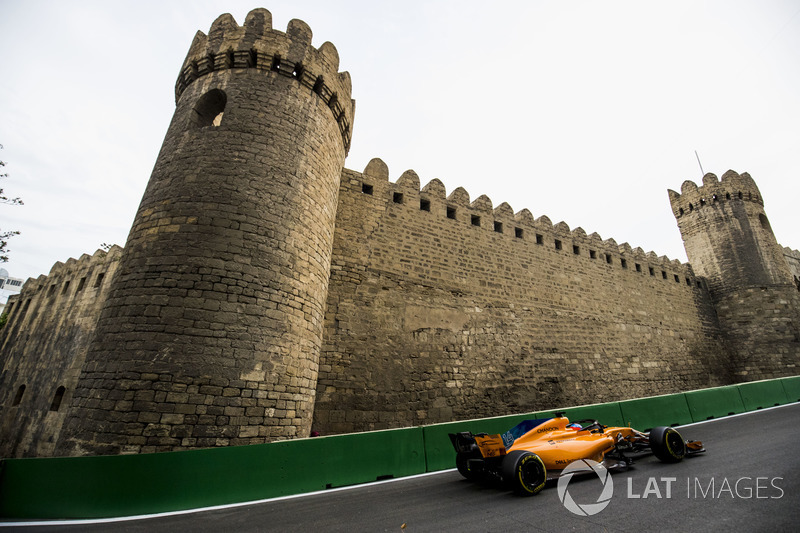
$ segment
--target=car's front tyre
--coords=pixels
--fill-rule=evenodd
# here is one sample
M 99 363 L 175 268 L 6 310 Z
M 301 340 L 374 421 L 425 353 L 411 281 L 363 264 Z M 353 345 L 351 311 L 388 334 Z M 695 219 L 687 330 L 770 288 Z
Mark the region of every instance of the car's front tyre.
M 656 427 L 651 430 L 649 436 L 650 446 L 653 453 L 660 461 L 668 463 L 675 463 L 681 461 L 685 456 L 687 451 L 685 441 L 678 431 L 671 427 Z

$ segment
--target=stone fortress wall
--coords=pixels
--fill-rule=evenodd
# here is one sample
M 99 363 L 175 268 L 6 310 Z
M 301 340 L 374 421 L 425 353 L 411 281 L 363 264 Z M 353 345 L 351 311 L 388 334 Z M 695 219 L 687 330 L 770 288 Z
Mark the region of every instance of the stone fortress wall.
M 345 170 L 341 186 L 315 413 L 315 427 L 324 433 L 396 427 L 664 393 L 729 383 L 727 353 L 704 280 L 695 276 L 690 266 L 607 239 L 561 223 L 553 225 L 546 216 L 535 219 L 525 208 L 517 213 L 505 202 L 495 208 L 485 195 L 472 201 L 461 187 L 446 196 L 442 183 L 435 179 L 420 190 L 420 179 L 409 170 L 392 184 L 385 164 L 374 159 L 362 173 Z
M 50 456 L 54 452 L 56 441 L 74 393 L 85 359 L 89 341 L 94 334 L 99 314 L 106 297 L 108 287 L 117 270 L 122 249 L 114 245 L 106 252 L 98 250 L 92 257 L 85 254 L 79 258 L 56 263 L 48 274 L 27 280 L 20 294 L 10 297 L 6 310 L 10 317 L 0 336 L 1 362 L 0 377 L 0 455 Z
M 375 158 L 362 173 L 342 168 L 353 119 L 349 74 L 338 72 L 338 54 L 330 42 L 313 49 L 310 29 L 301 21 L 290 21 L 286 33 L 273 30 L 268 10 L 253 10 L 241 27 L 227 14 L 216 19 L 208 35 L 198 32 L 176 83 L 177 108 L 125 247 L 55 265 L 49 276 L 29 281 L 11 304 L 9 323 L 0 333 L 0 456 L 139 453 L 256 443 L 279 439 L 407 426 L 659 394 L 762 378 L 796 374 L 800 351 L 800 298 L 790 276 L 800 268 L 800 254 L 780 247 L 764 226 L 763 202 L 751 177 L 730 172 L 722 178 L 732 197 L 703 195 L 718 182 L 708 174 L 704 188 L 685 182 L 680 193 L 668 192 L 692 264 L 686 264 L 532 214 L 458 189 L 448 193 L 437 179 L 424 185 L 412 170 L 392 182 L 386 164 Z

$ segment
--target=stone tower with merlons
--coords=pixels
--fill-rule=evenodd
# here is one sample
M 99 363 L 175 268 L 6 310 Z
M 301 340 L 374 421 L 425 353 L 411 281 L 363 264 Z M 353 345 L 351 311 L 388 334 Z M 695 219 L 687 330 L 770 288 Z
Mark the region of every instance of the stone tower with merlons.
M 340 179 L 350 141 L 354 107 L 349 73 L 338 71 L 338 54 L 331 42 L 314 49 L 311 30 L 303 21 L 291 20 L 285 33 L 272 29 L 269 10 L 252 10 L 241 27 L 228 13 L 217 18 L 207 35 L 197 32 L 176 83 L 176 109 L 133 224 L 81 372 L 57 448 L 59 455 L 136 453 L 146 445 L 159 450 L 255 443 L 308 435 L 312 421 Z
M 764 200 L 754 180 L 746 173 L 739 174 L 730 170 L 719 179 L 713 174 L 705 174 L 701 187 L 690 181 L 683 182 L 680 193 L 668 190 L 671 205 L 683 239 L 688 258 L 696 274 L 706 278 L 717 315 L 732 357 L 731 370 L 736 380 L 743 381 L 775 377 L 775 369 L 794 369 L 800 357 L 800 297 L 782 247 L 778 244 L 764 209 Z

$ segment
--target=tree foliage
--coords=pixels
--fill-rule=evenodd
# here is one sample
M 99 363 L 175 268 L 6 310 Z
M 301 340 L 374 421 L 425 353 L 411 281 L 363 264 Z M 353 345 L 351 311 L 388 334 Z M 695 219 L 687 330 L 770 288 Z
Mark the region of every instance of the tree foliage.
M 8 262 L 8 239 L 20 233 L 19 231 L 7 231 L 0 230 L 0 262 Z M 23 205 L 23 201 L 18 197 L 14 198 L 7 196 L 3 188 L 0 188 L 0 203 L 15 206 Z M 0 173 L 0 179 L 8 178 L 8 173 Z M 0 160 L 0 170 L 7 164 L 4 161 Z M 3 145 L 0 145 L 0 149 L 2 149 Z

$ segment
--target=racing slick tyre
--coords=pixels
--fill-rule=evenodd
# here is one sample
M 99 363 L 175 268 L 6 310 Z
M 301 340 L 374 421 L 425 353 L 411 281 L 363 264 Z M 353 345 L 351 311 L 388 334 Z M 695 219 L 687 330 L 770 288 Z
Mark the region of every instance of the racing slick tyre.
M 546 468 L 540 457 L 532 452 L 520 450 L 515 450 L 506 455 L 503 459 L 501 467 L 503 480 L 516 494 L 526 496 L 533 496 L 539 492 L 544 488 L 546 480 Z
M 670 427 L 656 427 L 651 430 L 649 436 L 650 446 L 653 453 L 660 461 L 668 463 L 673 463 L 681 461 L 686 456 L 686 445 L 684 440 L 678 431 Z
M 470 453 L 458 452 L 456 456 L 456 466 L 459 473 L 465 478 L 470 481 L 479 481 L 481 477 L 481 473 L 470 468 L 469 461 L 471 459 L 476 458 L 476 454 Z M 479 453 L 477 458 L 480 458 Z

